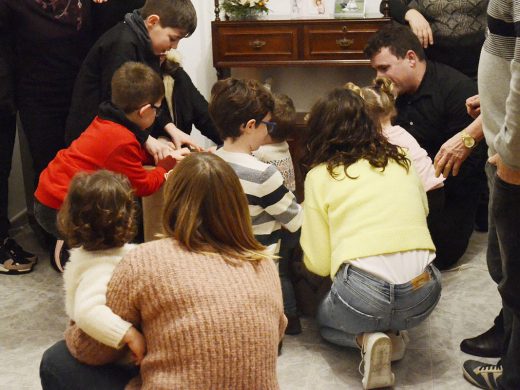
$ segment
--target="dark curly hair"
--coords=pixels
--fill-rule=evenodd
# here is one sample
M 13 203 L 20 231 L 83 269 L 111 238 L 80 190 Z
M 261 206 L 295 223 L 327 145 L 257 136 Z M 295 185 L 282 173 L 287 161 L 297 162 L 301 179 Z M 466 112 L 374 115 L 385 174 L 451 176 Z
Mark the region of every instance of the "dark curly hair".
M 92 251 L 120 247 L 134 238 L 137 232 L 136 221 L 137 207 L 133 192 L 127 178 L 119 174 L 105 170 L 100 170 L 93 173 L 82 172 L 75 175 L 70 184 L 67 196 L 58 214 L 58 229 L 70 247 L 76 247 L 83 246 L 84 250 Z
M 323 163 L 327 164 L 327 170 L 332 177 L 336 178 L 335 168 L 343 166 L 346 176 L 355 179 L 347 174 L 348 167 L 361 159 L 367 159 L 372 167 L 385 169 L 391 158 L 408 171 L 410 163 L 401 149 L 391 143 L 384 137 L 379 129 L 379 125 L 373 120 L 367 111 L 363 99 L 353 91 L 337 88 L 316 102 L 311 110 L 308 121 L 307 153 L 303 159 L 303 163 L 307 171 Z

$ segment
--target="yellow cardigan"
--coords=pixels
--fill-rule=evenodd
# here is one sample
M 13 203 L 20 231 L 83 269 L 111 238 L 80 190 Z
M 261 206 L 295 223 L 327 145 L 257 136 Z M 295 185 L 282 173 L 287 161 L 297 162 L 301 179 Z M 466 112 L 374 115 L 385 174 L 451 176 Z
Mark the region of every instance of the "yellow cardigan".
M 367 160 L 360 160 L 348 168 L 349 176 L 358 178 L 352 179 L 345 176 L 343 167 L 336 168 L 337 179 L 331 178 L 324 163 L 310 170 L 305 180 L 305 192 L 304 215 L 301 237 L 301 245 L 304 252 L 304 262 L 309 271 L 322 276 L 334 276 L 342 264 L 358 258 L 418 249 L 435 250 L 426 222 L 428 211 L 427 198 L 419 177 L 412 165 L 408 173 L 391 159 L 384 171 L 371 166 Z

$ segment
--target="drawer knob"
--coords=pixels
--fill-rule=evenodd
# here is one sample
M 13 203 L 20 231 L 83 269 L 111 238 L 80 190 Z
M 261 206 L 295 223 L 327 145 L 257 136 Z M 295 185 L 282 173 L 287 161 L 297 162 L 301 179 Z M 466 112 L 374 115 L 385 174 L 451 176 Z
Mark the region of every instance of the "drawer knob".
M 259 49 L 266 45 L 266 41 L 258 40 L 259 39 L 252 41 L 249 42 L 249 46 L 250 46 L 254 49 Z
M 337 39 L 336 42 L 339 47 L 343 49 L 346 49 L 350 47 L 354 43 L 354 39 L 342 38 L 341 39 Z

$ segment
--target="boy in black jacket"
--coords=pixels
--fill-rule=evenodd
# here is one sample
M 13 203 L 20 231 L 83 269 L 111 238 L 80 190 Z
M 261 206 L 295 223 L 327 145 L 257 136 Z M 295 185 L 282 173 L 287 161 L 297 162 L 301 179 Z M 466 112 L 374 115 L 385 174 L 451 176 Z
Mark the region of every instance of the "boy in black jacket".
M 147 0 L 142 9 L 126 15 L 124 20 L 105 33 L 92 48 L 83 63 L 75 84 L 70 111 L 66 126 L 66 141 L 68 145 L 85 130 L 96 115 L 100 102 L 111 99 L 110 81 L 116 69 L 126 62 L 133 61 L 144 63 L 160 74 L 160 59 L 170 48 L 176 48 L 181 39 L 189 36 L 194 32 L 197 22 L 196 12 L 190 0 Z M 165 130 L 172 138 L 176 147 L 186 144 L 199 148 L 188 135 L 175 127 L 167 110 L 162 110 L 158 117 L 154 126 Z M 156 160 L 164 158 L 171 150 L 167 144 L 158 141 L 152 137 L 147 138 L 146 147 Z

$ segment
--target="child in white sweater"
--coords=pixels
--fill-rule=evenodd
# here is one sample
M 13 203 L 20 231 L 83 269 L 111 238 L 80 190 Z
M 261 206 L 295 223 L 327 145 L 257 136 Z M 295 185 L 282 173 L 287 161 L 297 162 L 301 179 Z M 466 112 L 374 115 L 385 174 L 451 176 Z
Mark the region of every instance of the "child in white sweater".
M 144 336 L 129 322 L 124 320 L 110 309 L 106 304 L 106 291 L 113 272 L 120 260 L 135 246 L 127 243 L 136 235 L 136 207 L 133 193 L 127 179 L 121 175 L 104 170 L 93 173 L 79 173 L 73 178 L 65 201 L 58 215 L 58 227 L 71 248 L 70 261 L 65 267 L 64 278 L 66 313 L 85 333 L 102 343 L 117 349 L 128 346 L 132 353 L 135 364 L 139 365 L 146 351 Z

